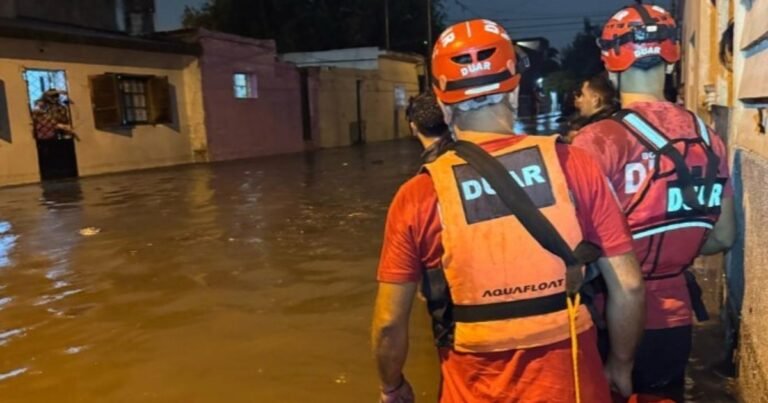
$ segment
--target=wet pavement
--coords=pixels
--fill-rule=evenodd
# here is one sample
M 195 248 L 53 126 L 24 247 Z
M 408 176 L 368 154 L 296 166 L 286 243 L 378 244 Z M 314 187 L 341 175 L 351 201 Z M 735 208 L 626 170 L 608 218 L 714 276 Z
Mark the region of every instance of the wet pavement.
M 352 402 L 375 401 L 377 385 L 369 347 L 369 326 L 375 290 L 375 272 L 387 206 L 398 186 L 417 171 L 420 150 L 414 140 L 240 162 L 194 166 L 83 179 L 76 181 L 3 189 L 0 204 L 0 402 L 46 403 L 51 402 Z M 415 307 L 407 372 L 421 402 L 436 402 L 438 369 L 424 308 Z M 699 385 L 724 391 L 705 362 L 691 381 L 692 395 L 702 402 L 727 401 L 705 399 Z

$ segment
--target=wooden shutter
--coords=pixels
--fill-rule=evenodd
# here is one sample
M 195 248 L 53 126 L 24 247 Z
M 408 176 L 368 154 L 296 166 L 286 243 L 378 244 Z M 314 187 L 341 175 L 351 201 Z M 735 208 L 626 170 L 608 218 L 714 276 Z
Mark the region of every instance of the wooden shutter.
M 173 114 L 171 98 L 171 88 L 167 77 L 151 77 L 148 81 L 148 94 L 149 116 L 149 122 L 153 124 L 169 124 L 173 123 Z
M 4 81 L 0 80 L 0 139 L 9 143 L 13 142 L 12 141 L 11 132 L 9 120 L 9 113 L 6 95 L 5 85 Z
M 104 75 L 89 76 L 92 106 L 94 118 L 95 128 L 103 130 L 118 127 L 123 124 L 123 112 L 121 107 L 119 86 L 117 76 L 113 74 L 102 74 Z
M 768 102 L 768 82 L 765 71 L 768 60 L 768 17 L 768 1 L 761 1 L 754 4 L 745 17 L 744 30 L 741 40 L 741 48 L 744 59 L 743 69 L 738 97 L 748 105 L 760 106 Z

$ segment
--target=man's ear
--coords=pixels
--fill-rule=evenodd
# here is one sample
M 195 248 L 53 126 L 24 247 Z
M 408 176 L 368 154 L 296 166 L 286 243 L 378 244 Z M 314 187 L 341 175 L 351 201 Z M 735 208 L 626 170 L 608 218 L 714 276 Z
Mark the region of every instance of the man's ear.
M 418 133 L 418 130 L 416 126 L 413 122 L 410 122 L 409 124 L 411 131 L 412 134 L 415 135 Z
M 437 101 L 443 113 L 445 123 L 449 126 L 451 126 L 453 118 L 453 111 L 451 107 L 446 105 L 442 101 L 438 99 Z
M 515 115 L 516 118 L 519 111 L 519 95 L 520 87 L 518 86 L 515 90 L 507 94 L 507 101 L 508 105 Z
M 614 86 L 616 88 L 620 90 L 619 87 L 619 73 L 611 72 L 610 71 L 608 75 L 609 79 Z

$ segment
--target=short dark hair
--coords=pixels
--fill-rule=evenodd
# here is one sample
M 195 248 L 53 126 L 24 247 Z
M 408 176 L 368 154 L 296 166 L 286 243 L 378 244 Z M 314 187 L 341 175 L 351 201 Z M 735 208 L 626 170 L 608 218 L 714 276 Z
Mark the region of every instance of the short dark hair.
M 618 92 L 608 77 L 608 74 L 604 72 L 593 77 L 585 81 L 590 89 L 595 92 L 600 96 L 603 105 L 613 105 L 619 103 L 618 96 Z
M 444 115 L 433 93 L 425 92 L 412 99 L 406 111 L 408 120 L 415 125 L 418 131 L 424 135 L 430 137 L 439 137 L 448 133 L 449 129 L 444 119 Z

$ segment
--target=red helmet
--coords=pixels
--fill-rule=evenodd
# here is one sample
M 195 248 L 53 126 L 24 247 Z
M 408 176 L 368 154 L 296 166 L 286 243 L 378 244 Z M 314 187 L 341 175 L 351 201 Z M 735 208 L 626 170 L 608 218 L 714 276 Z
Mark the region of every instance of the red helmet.
M 633 66 L 638 60 L 653 57 L 659 57 L 668 63 L 676 63 L 680 58 L 680 52 L 679 33 L 673 16 L 660 6 L 635 4 L 624 8 L 616 13 L 605 25 L 601 37 L 597 42 L 602 51 L 602 59 L 608 71 L 613 72 L 622 72 Z
M 445 30 L 439 38 L 434 48 L 432 59 L 433 86 L 436 95 L 443 103 L 452 104 L 483 96 L 514 91 L 519 86 L 520 76 L 516 70 L 517 59 L 515 50 L 510 38 L 505 29 L 493 21 L 477 19 L 456 24 Z

